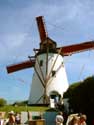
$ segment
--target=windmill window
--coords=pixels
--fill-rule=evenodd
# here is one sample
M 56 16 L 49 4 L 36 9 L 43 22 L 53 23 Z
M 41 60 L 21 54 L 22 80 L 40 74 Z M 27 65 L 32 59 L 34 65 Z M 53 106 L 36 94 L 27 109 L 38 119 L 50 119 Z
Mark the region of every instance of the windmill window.
M 54 69 L 52 72 L 52 77 L 55 76 L 56 72 Z
M 40 66 L 43 66 L 43 60 L 40 60 Z

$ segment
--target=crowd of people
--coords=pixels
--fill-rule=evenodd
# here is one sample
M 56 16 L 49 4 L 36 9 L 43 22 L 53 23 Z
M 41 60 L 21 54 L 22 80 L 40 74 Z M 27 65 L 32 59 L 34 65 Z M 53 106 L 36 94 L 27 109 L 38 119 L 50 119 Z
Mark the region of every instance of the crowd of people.
M 14 111 L 10 111 L 8 114 L 7 118 L 5 120 L 2 116 L 2 112 L 0 115 L 0 125 L 16 125 L 21 124 L 21 117 L 20 113 L 14 113 Z
M 85 114 L 80 114 L 82 113 L 78 114 L 70 114 L 67 118 L 67 120 L 65 117 L 63 113 L 64 112 L 60 112 L 56 115 L 55 120 L 56 125 L 87 125 L 87 124 L 86 122 L 87 118 Z M 0 125 L 20 125 L 21 123 L 21 114 L 19 113 L 14 113 L 14 111 L 10 111 L 8 114 L 7 118 L 5 119 L 2 118 L 2 112 L 0 115 Z M 28 112 L 28 120 L 31 120 L 32 118 L 31 119 L 32 115 Z
M 84 114 L 73 114 L 69 115 L 66 121 L 66 122 L 65 124 L 63 114 L 64 113 L 60 112 L 56 115 L 55 123 L 56 121 L 56 125 L 64 125 L 62 124 L 69 125 L 87 125 L 86 121 L 87 119 L 86 115 Z

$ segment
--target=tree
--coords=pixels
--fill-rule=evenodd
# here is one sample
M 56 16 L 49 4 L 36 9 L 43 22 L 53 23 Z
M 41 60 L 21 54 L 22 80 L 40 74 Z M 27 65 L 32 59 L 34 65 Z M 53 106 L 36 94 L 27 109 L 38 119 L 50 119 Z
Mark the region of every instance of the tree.
M 26 100 L 24 101 L 17 101 L 13 103 L 13 105 L 22 106 L 26 106 L 28 103 L 28 101 Z
M 5 99 L 1 98 L 0 99 L 0 106 L 4 106 L 8 103 L 7 102 Z
M 81 113 L 85 113 L 87 115 L 88 119 L 89 122 L 93 120 L 91 119 L 94 119 L 94 107 L 93 109 L 94 105 L 94 78 L 93 76 L 91 77 L 86 78 L 83 82 L 79 82 L 71 85 L 67 91 L 68 92 L 64 93 L 64 98 L 69 98 L 69 103 L 71 108 L 73 109 L 74 113 L 81 112 Z

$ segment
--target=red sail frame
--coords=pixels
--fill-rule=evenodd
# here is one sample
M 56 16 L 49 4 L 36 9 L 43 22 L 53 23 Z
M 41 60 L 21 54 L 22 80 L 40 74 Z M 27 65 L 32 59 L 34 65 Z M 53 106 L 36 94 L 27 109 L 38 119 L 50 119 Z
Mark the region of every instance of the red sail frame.
M 20 63 L 11 65 L 6 67 L 7 68 L 7 72 L 10 73 L 18 71 L 24 69 L 34 67 L 35 63 L 35 60 L 28 60 L 30 61 L 25 61 Z

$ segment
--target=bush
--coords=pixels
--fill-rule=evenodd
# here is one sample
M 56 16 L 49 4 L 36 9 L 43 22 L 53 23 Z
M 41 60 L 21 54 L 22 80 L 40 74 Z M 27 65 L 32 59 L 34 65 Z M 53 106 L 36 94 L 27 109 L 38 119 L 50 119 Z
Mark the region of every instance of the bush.
M 7 102 L 5 99 L 1 98 L 0 99 L 0 107 L 4 106 L 8 103 Z

